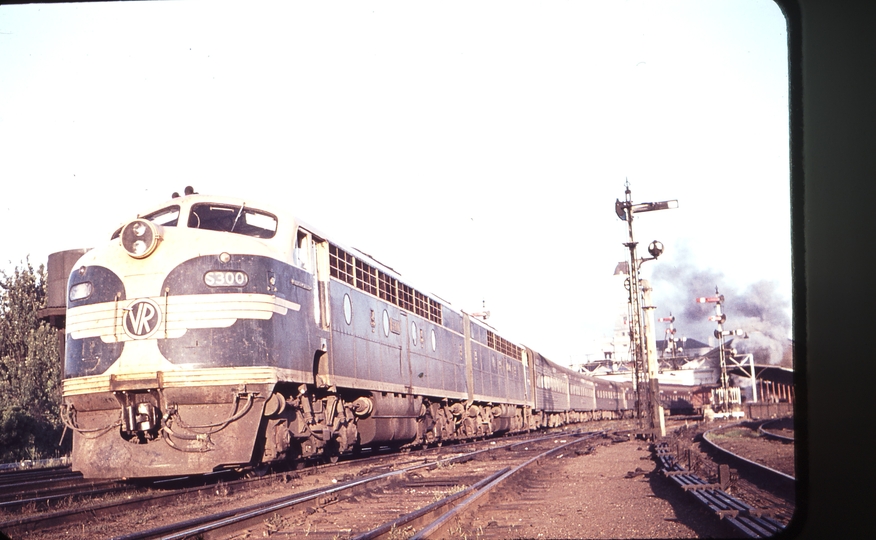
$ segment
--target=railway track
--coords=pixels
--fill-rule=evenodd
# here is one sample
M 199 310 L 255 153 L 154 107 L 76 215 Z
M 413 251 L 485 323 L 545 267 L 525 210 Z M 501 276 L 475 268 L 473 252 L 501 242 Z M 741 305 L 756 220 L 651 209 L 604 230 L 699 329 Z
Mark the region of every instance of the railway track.
M 223 490 L 247 491 L 249 484 L 255 484 L 259 475 L 253 470 L 236 471 L 226 470 L 204 475 L 139 480 L 135 481 L 115 480 L 85 480 L 80 473 L 72 471 L 69 466 L 51 468 L 4 472 L 0 473 L 0 532 L 7 533 L 11 531 L 22 534 L 30 534 L 48 526 L 64 526 L 98 516 L 110 516 L 117 513 L 133 511 L 159 501 L 166 502 L 175 498 L 208 494 L 219 484 L 224 483 Z M 379 456 L 387 452 L 373 452 Z
M 136 488 L 123 482 L 111 480 L 93 481 L 84 479 L 80 473 L 72 471 L 70 466 L 2 473 L 0 477 L 0 522 L 4 521 L 1 514 L 20 512 L 30 513 L 50 510 L 53 507 L 68 506 L 74 502 L 118 492 L 127 492 Z
M 749 538 L 765 538 L 773 536 L 783 530 L 786 525 L 775 519 L 773 510 L 754 507 L 729 494 L 720 483 L 709 483 L 698 475 L 686 469 L 679 463 L 666 442 L 660 442 L 655 445 L 654 452 L 661 468 L 661 472 L 685 491 L 690 493 L 696 500 L 710 509 L 721 519 L 725 519 L 738 531 Z
M 691 428 L 697 434 L 691 439 L 691 430 L 681 430 L 682 435 L 674 434 L 672 438 L 655 446 L 655 456 L 664 475 L 693 495 L 694 500 L 704 505 L 721 519 L 725 520 L 745 536 L 755 538 L 771 536 L 786 527 L 793 516 L 795 508 L 796 483 L 793 475 L 758 462 L 754 456 L 769 457 L 783 468 L 793 467 L 793 450 L 789 457 L 772 456 L 772 449 L 782 449 L 781 455 L 788 456 L 787 443 L 771 442 L 757 430 L 768 422 L 742 422 L 699 433 L 699 429 Z M 687 445 L 685 441 L 699 441 L 699 445 Z
M 92 517 L 109 516 L 120 512 L 131 511 L 159 501 L 203 490 L 209 490 L 214 487 L 207 478 L 194 481 L 201 486 L 158 491 L 157 486 L 163 483 L 179 483 L 185 479 L 170 479 L 148 483 L 133 484 L 118 480 L 90 482 L 79 477 L 79 481 L 66 486 L 17 495 L 9 500 L 0 503 L 0 531 L 16 537 L 30 535 L 47 528 L 65 526 L 83 521 L 88 516 Z
M 745 464 L 758 474 L 763 475 L 767 477 L 786 481 L 795 482 L 795 476 L 776 469 L 733 449 L 727 445 L 718 443 L 716 435 L 720 431 L 726 431 L 731 428 L 723 428 L 720 430 L 712 430 L 708 431 L 703 434 L 703 440 L 715 450 L 720 453 L 728 457 L 737 464 Z M 771 443 L 781 445 L 787 442 L 793 442 L 793 436 L 788 440 L 786 436 L 774 433 L 765 436 L 764 439 L 778 439 L 778 441 Z M 758 424 L 757 431 L 758 434 L 764 434 L 763 425 L 770 422 L 764 422 Z M 737 424 L 737 426 L 742 426 L 742 424 Z
M 350 538 L 365 539 L 403 537 L 424 538 L 444 538 L 453 533 L 451 529 L 460 527 L 457 517 L 462 511 L 472 511 L 483 496 L 526 467 L 552 454 L 597 436 L 600 432 L 581 433 L 561 437 L 550 435 L 522 443 L 492 444 L 487 447 L 436 460 L 422 460 L 388 471 L 379 470 L 329 486 L 238 508 L 233 508 L 204 517 L 118 537 L 117 540 L 130 540 L 146 538 L 225 538 L 237 535 L 258 536 L 277 534 L 315 538 Z
M 0 530 L 14 538 L 110 538 L 185 537 L 194 528 L 217 526 L 219 532 L 197 532 L 205 538 L 230 536 L 228 527 L 257 528 L 267 533 L 287 527 L 299 526 L 297 534 L 319 539 L 323 528 L 327 538 L 344 538 L 369 531 L 445 498 L 457 499 L 490 474 L 519 463 L 524 457 L 534 455 L 538 448 L 554 448 L 561 439 L 566 443 L 576 443 L 582 436 L 540 433 L 537 439 L 514 438 L 486 440 L 468 444 L 426 449 L 405 454 L 380 455 L 293 471 L 190 488 L 157 490 L 127 495 L 115 500 L 83 505 L 63 511 L 38 514 L 0 522 Z M 191 522 L 177 523 L 179 516 L 211 516 L 212 525 Z M 361 525 L 350 526 L 357 511 L 365 510 Z M 395 529 L 414 526 L 396 524 Z M 368 500 L 366 506 L 358 503 L 363 498 Z M 217 519 L 230 523 L 215 523 Z
M 70 466 L 63 466 L 29 469 L 12 469 L 0 471 L 0 487 L 23 481 L 45 478 L 51 478 L 66 475 L 75 475 L 78 473 L 73 473 Z
M 32 512 L 46 510 L 61 504 L 69 504 L 73 501 L 100 496 L 116 492 L 126 492 L 137 488 L 123 482 L 112 480 L 91 481 L 84 479 L 80 473 L 72 472 L 69 467 L 55 470 L 30 471 L 3 478 L 0 484 L 0 512 L 16 512 L 26 508 Z
M 297 472 L 287 471 L 263 477 L 253 471 L 241 473 L 226 471 L 193 477 L 177 477 L 127 483 L 119 481 L 105 481 L 107 485 L 118 484 L 116 488 L 92 489 L 82 489 L 87 483 L 70 489 L 59 509 L 51 510 L 48 504 L 41 504 L 43 497 L 35 497 L 31 500 L 19 501 L 27 504 L 9 504 L 6 515 L 0 514 L 0 531 L 15 537 L 54 538 L 58 535 L 70 536 L 70 527 L 80 528 L 82 538 L 108 537 L 113 535 L 92 534 L 86 531 L 86 524 L 112 520 L 120 515 L 129 515 L 154 508 L 165 507 L 171 508 L 183 501 L 194 499 L 201 500 L 216 496 L 238 495 L 263 488 L 267 484 L 287 483 L 291 477 L 321 473 L 326 466 L 311 464 L 310 468 Z M 376 456 L 362 458 L 357 462 L 364 463 L 374 462 L 387 458 L 379 452 Z M 9 514 L 15 510 L 20 510 L 23 505 L 28 509 L 19 517 L 14 517 Z M 66 496 L 60 493 L 45 498 L 56 500 Z
M 41 489 L 75 484 L 82 481 L 82 475 L 74 472 L 68 467 L 48 469 L 37 469 L 22 471 L 0 473 L 0 500 L 8 499 L 19 493 L 26 493 L 30 491 L 37 491 Z
M 567 460 L 605 446 L 613 449 L 625 447 L 614 443 L 634 440 L 617 422 L 610 426 L 602 423 L 586 427 L 612 433 L 584 441 L 567 431 L 532 435 L 546 439 L 545 446 L 581 443 L 550 458 L 542 457 L 500 481 L 501 477 L 548 447 L 536 446 L 532 438 L 505 437 L 393 454 L 365 453 L 366 457 L 316 465 L 306 469 L 235 480 L 227 479 L 208 486 L 174 489 L 185 479 L 165 479 L 159 487 L 147 486 L 147 492 L 124 495 L 117 501 L 99 501 L 68 512 L 69 517 L 60 517 L 61 512 L 32 516 L 9 531 L 9 520 L 0 524 L 0 529 L 14 538 L 182 538 L 188 536 L 208 538 L 273 535 L 331 539 L 429 537 L 425 529 L 442 513 L 479 493 L 469 509 L 461 509 L 445 521 L 445 529 L 431 537 L 464 537 L 495 538 L 514 537 L 515 531 L 552 530 L 575 530 L 546 514 L 532 520 L 532 506 L 555 500 L 560 478 L 551 472 L 571 466 L 586 475 L 589 460 Z M 753 516 L 776 521 L 781 531 L 792 513 L 782 509 L 783 501 L 765 498 L 761 492 L 754 499 L 747 494 L 747 473 L 730 468 L 729 484 L 723 491 L 743 506 L 709 508 L 723 519 L 713 521 L 719 527 Z M 702 479 L 698 484 L 719 484 L 718 475 L 710 472 L 709 465 L 702 464 L 686 471 Z M 204 516 L 207 522 L 182 521 L 182 517 Z M 693 487 L 678 493 L 679 501 L 688 499 Z M 700 425 L 696 426 L 698 445 L 705 446 Z M 571 507 L 571 519 L 581 515 L 582 507 Z M 363 483 L 359 482 L 382 474 L 386 477 Z M 603 456 L 608 450 L 599 449 L 593 456 Z M 653 478 L 665 475 L 659 466 Z M 704 521 L 711 517 L 701 511 Z M 611 519 L 607 514 L 596 519 Z M 0 513 L 0 522 L 8 517 Z
M 758 428 L 758 433 L 765 437 L 785 442 L 794 442 L 794 432 L 792 419 L 788 418 L 768 421 L 762 423 Z

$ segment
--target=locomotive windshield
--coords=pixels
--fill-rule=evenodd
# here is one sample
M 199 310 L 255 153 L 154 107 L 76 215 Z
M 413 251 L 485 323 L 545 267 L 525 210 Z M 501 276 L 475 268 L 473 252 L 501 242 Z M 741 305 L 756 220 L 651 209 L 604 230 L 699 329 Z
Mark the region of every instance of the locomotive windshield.
M 193 205 L 188 221 L 188 227 L 217 231 L 230 232 L 260 238 L 270 238 L 275 235 L 277 228 L 277 219 L 272 215 L 243 206 L 233 206 L 204 203 Z
M 177 226 L 180 212 L 180 207 L 177 205 L 173 205 L 151 213 L 141 217 L 140 219 L 145 219 L 162 226 L 167 227 L 173 227 Z M 121 232 L 122 228 L 118 228 L 113 234 L 111 238 L 114 239 L 118 238 Z
M 166 226 L 177 226 L 180 211 L 180 207 L 176 205 L 168 207 L 144 216 L 143 219 L 146 219 L 158 225 Z

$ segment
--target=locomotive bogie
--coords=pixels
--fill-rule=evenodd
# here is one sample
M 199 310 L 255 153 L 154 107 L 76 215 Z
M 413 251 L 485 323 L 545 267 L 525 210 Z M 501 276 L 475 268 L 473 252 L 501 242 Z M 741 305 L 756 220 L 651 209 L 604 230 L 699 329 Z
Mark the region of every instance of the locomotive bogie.
M 373 410 L 373 401 L 366 397 L 345 397 L 329 389 L 318 390 L 303 384 L 297 387 L 286 385 L 287 391 L 275 393 L 265 409 L 265 424 L 259 432 L 259 441 L 254 458 L 256 462 L 289 461 L 311 458 L 321 455 L 334 459 L 343 453 L 353 451 L 358 444 L 359 436 L 357 418 L 369 416 Z

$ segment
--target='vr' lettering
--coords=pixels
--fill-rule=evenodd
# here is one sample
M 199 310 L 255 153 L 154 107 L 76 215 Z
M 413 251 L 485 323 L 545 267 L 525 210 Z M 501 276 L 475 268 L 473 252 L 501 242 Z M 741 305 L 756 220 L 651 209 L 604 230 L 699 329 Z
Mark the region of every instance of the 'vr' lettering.
M 124 320 L 125 331 L 133 338 L 142 338 L 147 337 L 156 330 L 160 323 L 160 312 L 156 304 L 151 301 L 146 300 L 142 300 L 133 304 L 128 310 Z

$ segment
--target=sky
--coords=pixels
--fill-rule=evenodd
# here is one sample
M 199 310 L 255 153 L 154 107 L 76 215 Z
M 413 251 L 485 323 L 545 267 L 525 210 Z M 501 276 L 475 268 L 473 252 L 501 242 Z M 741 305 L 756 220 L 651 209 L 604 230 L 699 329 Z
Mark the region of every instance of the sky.
M 491 312 L 488 322 L 506 339 L 529 346 L 561 364 L 579 362 L 600 351 L 600 340 L 611 335 L 627 294 L 612 275 L 618 262 L 627 258 L 627 226 L 613 211 L 629 181 L 633 203 L 678 199 L 677 209 L 635 215 L 634 225 L 641 256 L 654 238 L 665 244 L 665 255 L 642 266 L 643 277 L 653 280 L 657 317 L 682 312 L 695 297 L 728 291 L 725 310 L 731 322 L 743 296 L 755 296 L 790 318 L 792 291 L 786 22 L 772 0 L 669 1 L 665 2 L 369 1 L 320 3 L 167 1 L 0 6 L 0 267 L 8 272 L 27 258 L 37 266 L 54 251 L 99 246 L 120 225 L 192 184 L 198 193 L 236 196 L 281 206 L 341 244 L 363 250 L 394 269 L 414 288 L 437 295 L 458 310 Z

